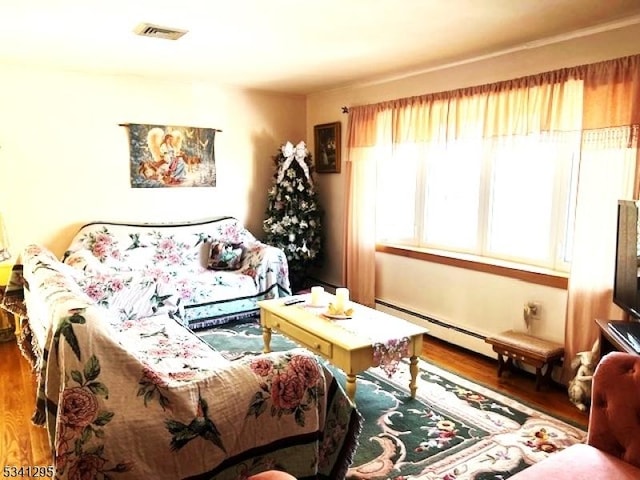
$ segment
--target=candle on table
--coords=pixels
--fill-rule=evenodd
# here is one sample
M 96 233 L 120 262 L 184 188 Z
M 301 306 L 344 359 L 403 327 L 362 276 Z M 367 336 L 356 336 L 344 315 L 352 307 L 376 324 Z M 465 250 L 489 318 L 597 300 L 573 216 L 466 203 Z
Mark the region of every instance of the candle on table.
M 324 288 L 321 286 L 315 286 L 311 288 L 311 305 L 317 306 L 321 304 L 324 291 Z
M 349 290 L 346 288 L 337 288 L 335 295 L 336 305 L 336 309 L 340 312 L 344 312 L 345 309 L 349 300 Z

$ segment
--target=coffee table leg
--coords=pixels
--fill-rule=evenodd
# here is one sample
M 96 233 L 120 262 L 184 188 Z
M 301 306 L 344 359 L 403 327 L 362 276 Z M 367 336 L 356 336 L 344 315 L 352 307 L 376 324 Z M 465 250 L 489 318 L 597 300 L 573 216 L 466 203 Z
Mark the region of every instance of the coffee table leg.
M 411 379 L 409 387 L 410 389 L 411 397 L 415 399 L 417 388 L 417 375 L 419 370 L 418 365 L 418 356 L 410 356 L 410 369 Z
M 356 384 L 356 375 L 352 374 L 347 374 L 346 377 L 346 392 L 348 396 L 351 400 L 355 402 Z
M 263 353 L 270 353 L 271 351 L 270 345 L 271 337 L 271 328 L 264 326 L 262 328 L 262 332 L 263 340 L 264 344 Z

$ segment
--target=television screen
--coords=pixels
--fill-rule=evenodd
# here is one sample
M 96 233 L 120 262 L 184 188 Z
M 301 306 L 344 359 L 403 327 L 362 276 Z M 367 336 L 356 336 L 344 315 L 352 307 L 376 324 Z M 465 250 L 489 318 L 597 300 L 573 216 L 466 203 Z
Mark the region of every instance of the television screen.
M 615 271 L 613 293 L 613 302 L 631 315 L 633 320 L 640 321 L 640 301 L 638 279 L 638 260 L 640 251 L 638 215 L 639 202 L 627 200 L 619 200 L 618 205 L 616 251 L 615 264 Z

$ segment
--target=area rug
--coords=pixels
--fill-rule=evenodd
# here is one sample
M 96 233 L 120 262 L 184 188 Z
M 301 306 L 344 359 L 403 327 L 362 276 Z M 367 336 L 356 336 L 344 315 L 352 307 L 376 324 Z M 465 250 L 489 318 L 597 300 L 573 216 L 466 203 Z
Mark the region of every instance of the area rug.
M 414 400 L 407 394 L 410 376 L 407 362 L 390 379 L 381 369 L 371 369 L 357 376 L 356 404 L 365 421 L 353 463 L 347 475 L 349 479 L 432 480 L 505 479 L 554 453 L 587 438 L 584 430 L 543 413 L 490 389 L 483 387 L 420 359 L 417 396 Z M 260 327 L 254 322 L 224 326 L 198 333 L 203 340 L 232 360 L 261 352 L 263 344 Z M 271 342 L 271 350 L 278 351 L 298 347 L 295 343 L 274 332 Z M 323 361 L 344 386 L 345 379 L 342 372 Z

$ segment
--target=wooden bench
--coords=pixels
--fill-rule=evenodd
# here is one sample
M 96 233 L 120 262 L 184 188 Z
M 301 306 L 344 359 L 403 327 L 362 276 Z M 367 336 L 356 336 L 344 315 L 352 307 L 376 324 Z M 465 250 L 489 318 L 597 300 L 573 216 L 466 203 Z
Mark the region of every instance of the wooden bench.
M 536 368 L 536 391 L 540 390 L 541 380 L 544 378 L 547 382 L 551 377 L 551 373 L 554 365 L 562 360 L 564 353 L 564 348 L 561 344 L 543 339 L 521 332 L 510 330 L 501 333 L 497 335 L 485 338 L 485 342 L 492 345 L 493 350 L 498 354 L 498 377 L 501 377 L 502 373 L 506 369 L 512 369 L 514 359 L 530 365 Z M 546 365 L 546 370 L 543 377 L 542 370 Z

